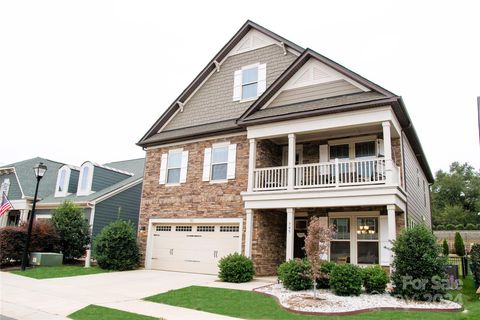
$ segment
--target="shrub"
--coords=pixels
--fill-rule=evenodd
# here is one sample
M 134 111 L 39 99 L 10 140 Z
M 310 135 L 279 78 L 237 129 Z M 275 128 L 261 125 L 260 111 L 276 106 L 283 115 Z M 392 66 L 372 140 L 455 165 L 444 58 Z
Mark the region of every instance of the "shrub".
M 460 233 L 458 232 L 455 233 L 455 238 L 454 243 L 455 253 L 459 256 L 465 256 L 465 247 L 463 239 Z
M 320 272 L 321 276 L 316 281 L 316 285 L 318 289 L 326 289 L 330 288 L 330 276 L 331 272 L 336 265 L 336 262 L 327 261 L 323 262 L 320 266 Z
M 462 224 L 459 224 L 455 225 L 455 230 L 464 230 L 464 225 Z
M 441 224 L 440 224 L 436 226 L 436 230 L 445 230 L 446 229 L 445 225 Z
M 449 247 L 448 243 L 446 239 L 445 238 L 442 244 L 442 248 L 443 254 L 444 256 L 448 256 L 449 254 Z
M 480 230 L 480 224 L 477 224 L 476 226 L 476 230 Z
M 472 274 L 475 281 L 477 288 L 480 284 L 480 244 L 476 243 L 477 244 L 473 244 L 473 245 L 470 252 L 471 268 Z
M 330 275 L 330 287 L 334 290 L 335 294 L 342 296 L 354 295 L 358 295 L 361 293 L 362 281 L 362 273 L 361 269 L 357 266 L 350 264 L 337 264 L 333 269 Z
M 437 245 L 436 238 L 429 229 L 422 225 L 419 225 L 412 228 L 404 229 L 393 243 L 392 250 L 394 254 L 394 260 L 392 264 L 393 272 L 391 277 L 393 284 L 393 294 L 406 299 L 421 300 L 437 300 L 439 296 L 445 292 L 445 287 L 437 284 L 441 281 L 446 279 L 445 267 L 446 263 L 446 257 L 440 256 L 441 248 Z
M 218 275 L 221 280 L 226 282 L 241 283 L 250 281 L 254 277 L 255 272 L 252 260 L 238 253 L 234 253 L 224 257 L 220 259 L 219 264 L 219 273 Z
M 363 278 L 363 282 L 366 292 L 370 294 L 379 294 L 384 293 L 388 282 L 389 278 L 386 272 L 380 266 L 377 265 L 368 267 L 362 269 Z
M 295 291 L 304 290 L 308 289 L 312 287 L 313 282 L 310 276 L 310 267 L 308 261 L 305 259 L 293 259 L 283 263 L 279 266 L 277 271 L 278 277 L 283 284 L 285 288 Z
M 90 227 L 85 218 L 83 210 L 71 201 L 66 201 L 55 209 L 52 216 L 52 222 L 59 234 L 61 239 L 61 244 L 64 261 L 70 261 L 82 257 L 84 254 L 86 246 L 90 243 Z
M 455 230 L 455 226 L 452 224 L 450 223 L 446 225 L 446 230 Z
M 476 225 L 472 223 L 468 223 L 465 228 L 467 230 L 474 230 L 476 229 Z
M 139 250 L 136 242 L 135 231 L 131 223 L 123 220 L 116 220 L 102 229 L 94 241 L 94 245 L 93 254 L 100 268 L 111 270 L 131 270 L 137 267 L 139 259 Z
M 20 261 L 21 261 L 27 233 L 27 225 L 23 225 L 18 227 L 8 226 L 0 229 L 0 264 L 14 263 Z M 56 230 L 53 226 L 50 221 L 45 221 L 39 220 L 34 222 L 33 227 L 29 252 L 60 252 L 60 238 Z

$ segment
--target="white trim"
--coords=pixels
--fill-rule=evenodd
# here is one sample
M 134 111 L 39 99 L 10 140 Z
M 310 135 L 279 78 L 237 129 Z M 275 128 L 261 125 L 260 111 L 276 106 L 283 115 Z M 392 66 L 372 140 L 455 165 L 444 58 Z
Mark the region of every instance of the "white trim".
M 272 38 L 255 29 L 250 29 L 245 35 L 234 47 L 227 55 L 227 57 L 255 50 L 272 45 L 279 45 L 279 42 Z
M 250 209 L 246 209 L 246 224 L 245 245 L 245 256 L 249 258 L 253 257 L 252 256 L 252 249 L 253 227 L 254 211 Z
M 70 194 L 68 191 L 69 184 L 70 182 L 71 172 L 72 170 L 70 166 L 66 165 L 64 165 L 58 170 L 57 175 L 54 197 L 64 197 Z M 57 190 L 59 189 L 60 185 L 59 185 L 62 172 L 65 172 L 64 180 L 63 191 L 62 191 Z
M 153 225 L 156 224 L 218 224 L 239 223 L 239 237 L 238 252 L 242 254 L 243 227 L 243 218 L 150 218 L 148 224 L 148 229 L 146 250 L 145 259 L 145 269 L 151 269 L 151 261 L 153 245 L 152 237 L 153 233 Z
M 247 132 L 242 132 L 240 133 L 236 133 L 221 135 L 209 137 L 195 139 L 182 141 L 180 142 L 158 145 L 150 147 L 145 148 L 145 150 L 152 150 L 161 148 L 165 148 L 175 146 L 183 145 L 212 140 L 216 140 L 226 138 L 230 138 L 240 136 L 247 135 Z

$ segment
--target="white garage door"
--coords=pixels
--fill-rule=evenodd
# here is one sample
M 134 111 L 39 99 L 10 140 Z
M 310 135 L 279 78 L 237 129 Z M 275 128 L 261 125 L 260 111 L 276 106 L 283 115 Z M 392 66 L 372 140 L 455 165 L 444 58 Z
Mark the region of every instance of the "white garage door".
M 151 268 L 154 269 L 211 274 L 218 274 L 218 262 L 220 258 L 234 252 L 239 250 L 240 232 L 238 224 L 153 224 L 153 239 Z

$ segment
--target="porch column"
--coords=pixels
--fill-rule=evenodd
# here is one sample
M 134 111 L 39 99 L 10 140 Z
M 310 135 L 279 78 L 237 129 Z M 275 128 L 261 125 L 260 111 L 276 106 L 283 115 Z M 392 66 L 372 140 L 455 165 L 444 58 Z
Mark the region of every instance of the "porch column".
M 293 259 L 294 255 L 294 219 L 295 209 L 293 208 L 288 208 L 286 209 L 287 213 L 287 222 L 286 243 L 286 259 L 287 261 Z
M 29 210 L 27 209 L 23 210 L 20 210 L 20 214 L 19 223 L 24 222 L 28 222 L 28 216 Z
M 249 142 L 249 152 L 248 173 L 248 182 L 247 189 L 248 193 L 253 191 L 254 183 L 254 173 L 256 165 L 256 146 L 257 144 L 255 139 L 250 139 Z
M 253 222 L 253 210 L 251 209 L 246 209 L 246 227 L 245 248 L 245 256 L 249 258 L 251 258 L 252 254 L 251 255 L 252 247 L 252 242 Z
M 392 184 L 393 182 L 393 170 L 392 165 L 393 167 L 392 158 L 391 135 L 390 126 L 391 126 L 389 121 L 385 121 L 383 122 L 382 123 L 383 132 L 384 148 L 385 166 L 386 182 L 388 184 Z
M 395 240 L 396 238 L 396 222 L 395 205 L 387 205 L 387 210 L 388 230 L 388 240 L 391 241 Z
M 7 212 L 3 214 L 0 218 L 0 227 L 5 227 L 7 223 L 8 217 L 8 210 Z
M 295 134 L 291 133 L 292 134 L 288 134 L 288 181 L 287 190 L 292 191 L 294 190 L 294 185 L 295 175 L 294 171 L 296 152 L 296 138 Z

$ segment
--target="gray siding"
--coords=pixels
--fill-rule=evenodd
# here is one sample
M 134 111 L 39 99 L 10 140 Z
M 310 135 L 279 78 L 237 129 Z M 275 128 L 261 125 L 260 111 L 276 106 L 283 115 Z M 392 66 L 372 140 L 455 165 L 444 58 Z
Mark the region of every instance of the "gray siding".
M 70 177 L 69 181 L 68 190 L 69 193 L 76 193 L 77 191 L 79 175 L 79 172 L 80 171 L 71 169 Z
M 15 173 L 8 173 L 10 174 L 6 174 L 0 175 L 0 184 L 2 184 L 6 178 L 10 180 L 10 184 L 9 189 L 7 196 L 10 200 L 17 200 L 22 198 L 22 193 L 16 176 Z
M 341 96 L 349 94 L 362 92 L 363 91 L 348 82 L 344 80 L 340 80 L 332 82 L 308 86 L 282 91 L 267 108 L 286 105 L 300 102 L 311 101 L 331 97 Z
M 415 156 L 415 154 L 408 141 L 405 135 L 403 135 L 405 170 L 405 178 L 407 194 L 407 204 L 408 208 L 407 211 L 408 219 L 413 221 L 418 224 L 424 223 L 429 227 L 431 227 L 431 218 L 430 197 L 429 186 L 425 175 Z
M 132 187 L 105 200 L 95 205 L 95 212 L 93 230 L 93 237 L 95 237 L 105 226 L 119 218 L 125 220 L 132 222 L 135 230 L 137 232 L 142 187 L 142 183 L 140 183 Z
M 124 174 L 110 170 L 100 167 L 95 166 L 94 168 L 92 186 L 92 191 L 98 191 L 105 188 L 113 185 L 117 183 L 130 177 L 129 175 Z
M 276 78 L 295 60 L 296 56 L 291 53 L 284 55 L 280 46 L 275 45 L 265 47 L 228 57 L 220 67 L 220 71 L 213 73 L 210 77 L 198 90 L 184 106 L 184 111 L 176 115 L 165 128 L 164 130 L 172 130 L 187 127 L 223 121 L 237 118 L 255 101 L 243 102 L 233 101 L 233 94 L 234 72 L 244 66 L 256 63 L 266 63 L 267 81 L 267 87 L 271 85 Z

